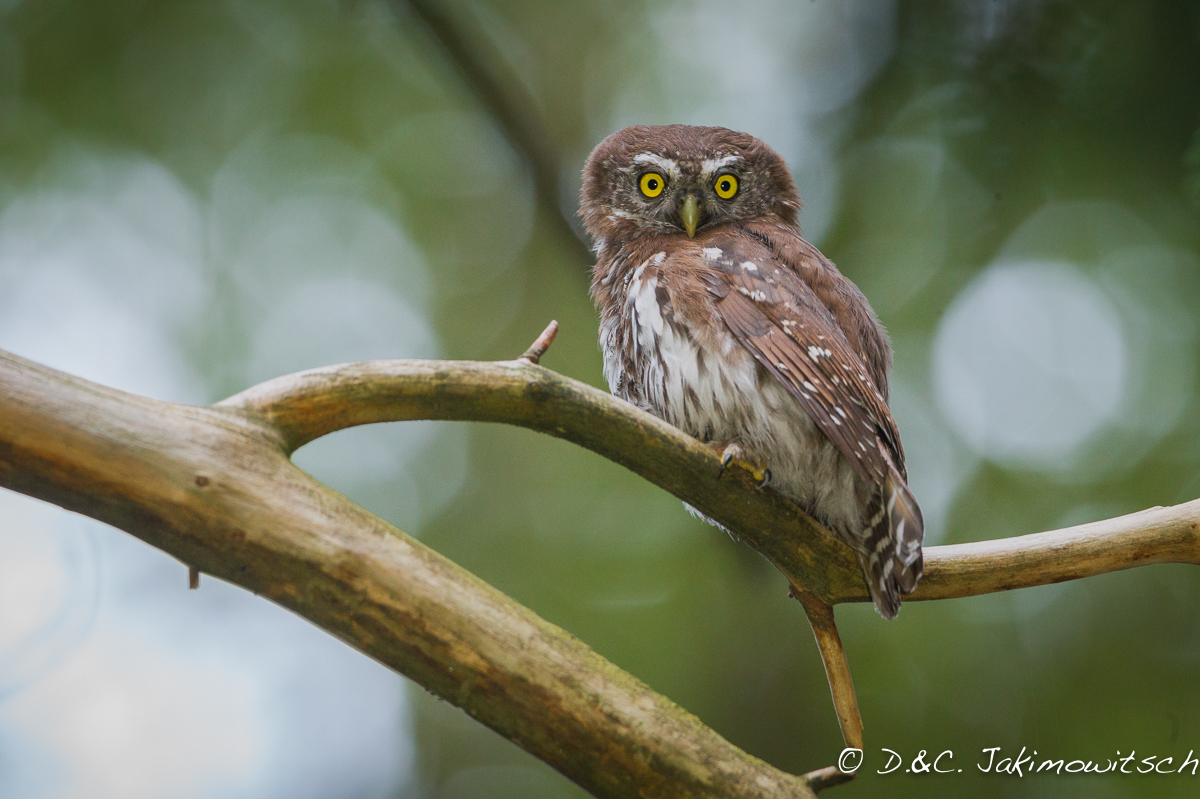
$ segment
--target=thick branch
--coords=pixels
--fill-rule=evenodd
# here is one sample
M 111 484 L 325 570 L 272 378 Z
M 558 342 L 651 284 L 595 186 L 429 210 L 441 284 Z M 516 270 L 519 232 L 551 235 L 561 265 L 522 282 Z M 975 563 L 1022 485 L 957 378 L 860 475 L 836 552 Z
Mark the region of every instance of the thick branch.
M 281 437 L 256 414 L 232 408 L 196 408 L 152 400 L 103 387 L 0 352 L 0 484 L 117 526 L 201 570 L 269 597 L 421 684 L 542 759 L 596 795 L 607 797 L 813 797 L 806 780 L 785 774 L 733 747 L 700 721 L 488 584 L 309 477 L 290 463 Z
M 836 774 L 806 780 L 784 774 L 734 748 L 691 716 L 518 603 L 296 469 L 287 458 L 296 448 L 322 435 L 359 424 L 414 419 L 493 421 L 519 425 L 573 441 L 629 468 L 725 524 L 775 563 L 792 582 L 828 604 L 867 598 L 850 552 L 799 509 L 771 491 L 754 492 L 754 478 L 736 468 L 720 476 L 719 458 L 710 448 L 621 400 L 524 360 L 508 362 L 381 361 L 322 368 L 269 381 L 208 409 L 182 406 L 124 394 L 0 352 L 0 484 L 118 526 L 199 569 L 266 595 L 456 704 L 600 796 L 811 796 L 810 784 L 833 784 Z M 965 596 L 1065 580 L 1152 563 L 1200 563 L 1200 500 L 1055 532 L 982 543 L 928 548 L 919 599 Z

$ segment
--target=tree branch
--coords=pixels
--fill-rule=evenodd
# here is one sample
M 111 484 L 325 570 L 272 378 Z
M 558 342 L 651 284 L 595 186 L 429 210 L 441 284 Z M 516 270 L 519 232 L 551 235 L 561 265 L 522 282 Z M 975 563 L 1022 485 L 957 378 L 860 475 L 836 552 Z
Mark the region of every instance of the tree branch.
M 579 641 L 460 567 L 316 481 L 290 463 L 288 453 L 314 433 L 311 423 L 301 435 L 284 423 L 285 439 L 263 415 L 228 402 L 222 408 L 198 408 L 153 400 L 100 386 L 0 351 L 0 484 L 116 526 L 204 571 L 272 599 L 410 678 L 537 756 L 599 797 L 814 797 L 805 779 L 784 773 L 734 747 L 690 714 L 605 660 Z M 351 402 L 331 425 L 314 422 L 330 431 L 363 419 L 361 405 Z M 513 361 L 493 368 L 531 378 L 546 370 Z M 446 365 L 409 363 L 417 375 L 438 373 Z M 280 406 L 274 418 L 283 422 L 297 419 Z M 477 399 L 488 405 L 489 392 L 476 390 Z
M 957 598 L 1067 581 L 1151 564 L 1178 563 L 1200 565 L 1200 499 L 1173 506 L 1148 509 L 1131 514 L 1058 530 L 981 542 L 925 548 L 925 577 L 910 599 L 923 600 Z
M 847 747 L 863 749 L 862 722 L 855 691 L 843 646 L 835 624 L 832 606 L 800 587 L 793 584 L 790 589 L 791 593 L 803 606 L 815 636 L 825 669 L 844 742 Z
M 270 380 L 222 403 L 256 410 L 272 421 L 292 448 L 346 425 L 407 419 L 468 419 L 506 422 L 564 438 L 623 465 L 714 518 L 777 566 L 806 610 L 823 659 L 834 705 L 846 745 L 861 747 L 862 722 L 848 665 L 830 606 L 841 602 L 870 600 L 852 552 L 795 505 L 772 491 L 750 491 L 756 484 L 747 472 L 722 476 L 719 458 L 711 449 L 664 422 L 604 392 L 528 363 L 382 361 L 331 367 Z M 1200 563 L 1200 499 L 1174 508 L 1162 508 L 1058 531 L 981 543 L 925 548 L 925 576 L 911 600 L 955 598 L 1052 583 L 1155 563 Z
M 748 472 L 731 469 L 721 476 L 719 457 L 713 450 L 670 425 L 602 391 L 527 362 L 397 361 L 364 362 L 316 369 L 270 380 L 219 403 L 218 407 L 239 407 L 260 414 L 277 430 L 289 452 L 324 434 L 360 424 L 418 419 L 491 421 L 514 424 L 571 441 L 625 466 L 717 520 L 774 563 L 790 581 L 830 604 L 870 600 L 851 551 L 792 503 L 772 491 L 753 491 L 755 484 Z M 958 598 L 1053 583 L 1156 563 L 1200 563 L 1200 500 L 1152 510 L 1055 531 L 975 543 L 924 548 L 925 576 L 910 600 Z
M 484 582 L 304 474 L 288 460 L 293 450 L 327 433 L 366 423 L 422 419 L 506 422 L 570 440 L 631 469 L 725 525 L 779 567 L 811 613 L 846 738 L 853 741 L 862 723 L 846 712 L 850 673 L 834 678 L 844 661 L 828 605 L 868 599 L 851 552 L 797 507 L 772 491 L 756 491 L 753 477 L 738 467 L 722 473 L 716 451 L 623 401 L 531 362 L 378 361 L 321 368 L 271 380 L 206 409 L 177 405 L 115 391 L 0 352 L 0 484 L 117 526 L 205 572 L 263 594 L 411 678 L 541 758 L 598 796 L 806 796 L 843 778 L 826 770 L 801 778 L 784 774 L 735 748 L 683 710 Z M 1153 563 L 1200 563 L 1199 500 L 1067 529 L 1008 539 L 925 549 L 926 576 L 913 600 L 958 597 L 1056 582 Z M 553 326 L 538 340 L 547 346 Z
M 357 425 L 399 420 L 446 420 L 503 422 L 532 429 L 574 442 L 628 468 L 727 525 L 770 558 L 798 585 L 816 586 L 817 595 L 865 594 L 852 554 L 795 505 L 772 491 L 757 492 L 750 473 L 731 467 L 721 477 L 720 460 L 711 448 L 630 404 L 580 382 L 524 361 L 493 362 L 396 360 L 347 364 L 306 371 L 268 381 L 219 403 L 217 408 L 239 408 L 260 417 L 278 433 L 287 453 L 325 434 Z

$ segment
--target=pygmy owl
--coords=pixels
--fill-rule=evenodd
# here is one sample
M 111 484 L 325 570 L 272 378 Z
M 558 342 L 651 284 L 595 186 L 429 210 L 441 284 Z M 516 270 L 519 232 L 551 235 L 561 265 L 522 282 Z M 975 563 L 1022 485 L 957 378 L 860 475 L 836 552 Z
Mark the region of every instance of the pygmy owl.
M 878 613 L 889 619 L 898 613 L 901 594 L 913 592 L 922 573 L 923 516 L 907 485 L 903 449 L 887 403 L 891 350 L 886 333 L 861 291 L 801 235 L 797 220 L 801 202 L 786 164 L 765 142 L 722 127 L 632 126 L 609 136 L 595 148 L 584 167 L 581 214 L 597 252 L 591 291 L 601 315 L 600 341 L 604 354 L 604 372 L 612 392 L 723 451 L 723 458 L 761 464 L 772 488 L 800 505 L 854 550 Z

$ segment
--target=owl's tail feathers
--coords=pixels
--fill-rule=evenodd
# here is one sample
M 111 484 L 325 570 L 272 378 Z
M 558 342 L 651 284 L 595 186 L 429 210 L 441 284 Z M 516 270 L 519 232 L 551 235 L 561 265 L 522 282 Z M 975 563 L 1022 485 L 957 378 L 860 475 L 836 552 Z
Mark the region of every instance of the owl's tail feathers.
M 879 613 L 886 619 L 893 619 L 900 609 L 900 595 L 910 593 L 915 590 L 923 571 L 923 561 L 921 549 L 923 537 L 923 518 L 918 504 L 898 471 L 889 459 L 889 470 L 881 488 L 877 508 L 865 531 L 863 548 L 857 556 L 871 597 Z
M 894 567 L 900 591 L 905 594 L 913 593 L 923 573 L 922 545 L 924 530 L 923 518 L 919 505 L 905 482 L 893 466 L 885 482 L 883 489 L 892 536 L 895 542 Z

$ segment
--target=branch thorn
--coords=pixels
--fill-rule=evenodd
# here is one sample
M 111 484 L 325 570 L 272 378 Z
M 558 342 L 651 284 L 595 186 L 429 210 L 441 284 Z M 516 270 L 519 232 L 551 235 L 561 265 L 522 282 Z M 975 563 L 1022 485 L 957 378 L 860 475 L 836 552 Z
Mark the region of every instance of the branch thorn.
M 518 360 L 523 360 L 535 365 L 539 363 L 540 359 L 548 349 L 554 340 L 558 332 L 559 326 L 557 320 L 552 320 L 533 343 Z
M 802 776 L 814 793 L 854 780 L 854 774 L 841 771 L 837 766 L 831 766 L 809 772 Z

